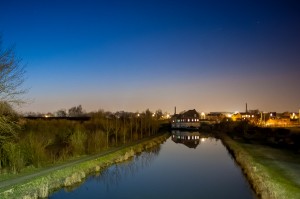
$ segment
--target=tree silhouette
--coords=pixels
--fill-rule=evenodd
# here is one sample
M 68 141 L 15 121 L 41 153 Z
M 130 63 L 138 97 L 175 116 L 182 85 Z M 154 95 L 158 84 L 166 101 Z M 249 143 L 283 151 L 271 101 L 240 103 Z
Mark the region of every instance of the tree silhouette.
M 21 59 L 17 58 L 15 54 L 15 49 L 12 47 L 5 49 L 2 46 L 2 39 L 0 35 L 0 157 L 4 156 L 3 155 L 3 147 L 5 143 L 12 141 L 12 139 L 17 137 L 17 131 L 18 125 L 16 116 L 18 115 L 13 111 L 13 105 L 19 105 L 25 102 L 22 98 L 22 94 L 23 94 L 27 91 L 21 87 L 25 79 L 24 76 L 25 72 L 24 67 L 21 63 Z M 2 164 L 0 159 L 0 169 Z

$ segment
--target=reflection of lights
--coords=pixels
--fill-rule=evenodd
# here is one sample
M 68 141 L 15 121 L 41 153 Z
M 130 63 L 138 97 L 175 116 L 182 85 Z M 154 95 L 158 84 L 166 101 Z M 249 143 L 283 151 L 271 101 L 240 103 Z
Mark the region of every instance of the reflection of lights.
M 206 141 L 206 138 L 201 138 L 202 143 L 203 142 Z
M 227 117 L 231 118 L 232 116 L 232 114 L 227 114 Z

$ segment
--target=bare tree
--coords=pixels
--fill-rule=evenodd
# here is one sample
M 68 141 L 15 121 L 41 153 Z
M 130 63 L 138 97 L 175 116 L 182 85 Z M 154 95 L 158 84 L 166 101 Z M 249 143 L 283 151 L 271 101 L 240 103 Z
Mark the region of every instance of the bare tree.
M 59 110 L 54 114 L 58 117 L 66 117 L 67 115 L 66 110 L 65 109 L 61 109 Z
M 83 115 L 83 110 L 81 105 L 77 106 L 75 106 L 69 109 L 68 112 L 70 117 L 78 117 Z
M 21 59 L 16 57 L 15 53 L 15 49 L 16 48 L 12 47 L 5 49 L 3 49 L 2 44 L 2 40 L 0 36 L 0 101 L 10 103 L 8 104 L 15 105 L 15 104 L 19 105 L 25 102 L 22 98 L 22 95 L 27 91 L 22 86 L 24 82 L 25 78 L 25 76 L 24 78 L 25 72 L 24 65 L 21 64 Z
M 0 170 L 2 166 L 2 159 L 4 154 L 3 148 L 4 144 L 8 143 L 17 137 L 18 122 L 17 121 L 17 115 L 13 109 L 13 105 L 19 105 L 25 102 L 22 98 L 22 96 L 26 91 L 22 86 L 25 79 L 24 76 L 25 72 L 24 67 L 21 63 L 21 59 L 17 58 L 15 54 L 15 49 L 12 47 L 5 49 L 2 46 L 2 39 L 0 35 Z

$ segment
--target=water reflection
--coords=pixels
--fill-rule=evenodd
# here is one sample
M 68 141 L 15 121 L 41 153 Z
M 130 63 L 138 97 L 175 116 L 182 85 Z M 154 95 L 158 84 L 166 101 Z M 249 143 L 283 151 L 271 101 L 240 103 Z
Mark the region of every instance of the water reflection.
M 125 180 L 129 177 L 132 177 L 141 170 L 145 169 L 145 168 L 149 167 L 154 160 L 159 154 L 161 147 L 162 146 L 158 145 L 151 148 L 149 148 L 139 154 L 135 155 L 131 160 L 127 161 L 117 164 L 111 166 L 103 171 L 98 175 L 94 176 L 91 177 L 91 179 L 96 181 L 99 185 L 103 186 L 104 184 L 106 191 L 110 191 L 110 187 L 118 187 L 120 182 Z
M 167 198 L 178 199 L 187 198 L 191 199 L 202 198 L 206 199 L 215 198 L 235 198 L 252 199 L 256 197 L 251 190 L 240 169 L 231 158 L 226 149 L 220 140 L 210 136 L 211 134 L 200 132 L 183 132 L 173 131 L 171 136 L 165 143 L 146 150 L 135 156 L 132 160 L 111 166 L 97 175 L 90 177 L 77 189 L 69 193 L 64 190 L 54 193 L 50 198 L 54 199 L 99 198 L 109 198 L 138 199 Z
M 89 182 L 93 182 L 97 186 L 98 191 L 100 190 L 105 191 L 108 193 L 114 189 L 120 186 L 127 178 L 131 178 L 135 176 L 139 172 L 144 169 L 151 166 L 152 163 L 159 154 L 162 145 L 158 144 L 150 148 L 145 149 L 144 151 L 137 154 L 132 158 L 126 161 L 113 165 L 108 168 L 101 171 L 90 176 L 85 182 L 76 184 L 72 186 L 64 188 L 50 196 L 51 199 L 56 198 L 82 198 L 82 196 L 91 192 L 94 192 L 89 185 Z M 74 193 L 79 192 L 79 195 Z
M 209 138 L 209 135 L 205 133 L 201 133 L 197 131 L 188 131 L 176 130 L 172 130 L 172 141 L 178 144 L 179 143 L 184 145 L 188 147 L 188 148 L 192 148 L 196 149 L 197 146 L 202 142 L 203 142 Z

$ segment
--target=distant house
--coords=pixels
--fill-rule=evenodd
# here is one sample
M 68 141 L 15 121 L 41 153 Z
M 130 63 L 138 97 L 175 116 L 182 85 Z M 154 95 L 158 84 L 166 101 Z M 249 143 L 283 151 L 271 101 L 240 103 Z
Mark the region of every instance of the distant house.
M 212 121 L 214 121 L 218 123 L 224 119 L 225 117 L 226 119 L 226 115 L 224 113 L 218 112 L 210 112 L 210 113 L 206 115 L 207 120 Z
M 185 111 L 179 114 L 174 114 L 171 119 L 171 126 L 172 128 L 185 129 L 198 129 L 200 126 L 199 118 L 199 113 L 194 109 L 192 110 Z
M 265 124 L 267 126 L 273 126 L 282 127 L 298 125 L 299 123 L 299 117 L 297 113 L 295 112 L 289 112 L 277 113 L 274 118 L 274 112 L 273 112 L 266 115 L 269 115 L 269 117 L 267 117 Z
M 246 120 L 251 122 L 256 123 L 259 118 L 260 120 L 260 114 L 256 114 L 248 112 L 237 112 L 233 114 L 232 113 L 231 119 L 234 121 L 239 121 Z

